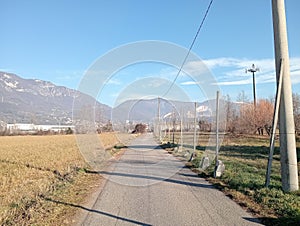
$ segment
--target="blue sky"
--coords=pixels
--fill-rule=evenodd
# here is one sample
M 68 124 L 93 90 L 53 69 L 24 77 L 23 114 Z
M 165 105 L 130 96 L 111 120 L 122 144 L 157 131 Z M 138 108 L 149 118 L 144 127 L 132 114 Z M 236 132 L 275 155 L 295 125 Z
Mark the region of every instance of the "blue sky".
M 1 17 L 0 24 L 1 33 L 0 40 L 0 70 L 14 73 L 25 78 L 35 78 L 50 81 L 56 84 L 76 89 L 85 73 L 94 62 L 109 51 L 121 45 L 138 41 L 149 40 L 159 40 L 174 43 L 188 49 L 210 1 L 206 0 L 166 0 L 162 1 L 118 0 L 107 1 L 99 0 L 46 0 L 42 1 L 38 0 L 0 0 Z M 253 63 L 259 67 L 261 71 L 256 74 L 258 98 L 268 98 L 275 95 L 275 87 L 273 37 L 271 6 L 271 0 L 238 1 L 234 0 L 214 0 L 209 13 L 192 51 L 199 56 L 212 72 L 220 87 L 223 95 L 229 94 L 234 101 L 242 90 L 252 100 L 252 84 L 251 75 L 245 73 L 245 68 L 250 67 Z M 113 106 L 121 91 L 131 84 L 137 81 L 151 76 L 167 79 L 172 81 L 177 73 L 178 69 L 165 64 L 153 63 L 143 63 L 136 65 L 131 65 L 119 71 L 106 84 L 99 98 L 101 102 Z M 300 31 L 299 27 L 300 15 L 300 0 L 286 0 L 286 6 L 291 74 L 293 85 L 293 92 L 300 92 Z M 188 93 L 190 99 L 199 101 L 203 100 L 203 95 L 187 77 L 180 75 L 175 84 Z

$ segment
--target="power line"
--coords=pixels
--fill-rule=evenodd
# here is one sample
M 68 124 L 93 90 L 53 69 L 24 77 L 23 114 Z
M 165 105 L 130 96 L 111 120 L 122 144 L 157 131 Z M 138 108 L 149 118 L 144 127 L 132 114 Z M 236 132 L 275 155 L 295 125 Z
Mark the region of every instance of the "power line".
M 170 86 L 166 92 L 163 96 L 166 96 L 169 92 L 175 83 L 181 72 L 184 65 L 185 64 L 188 57 L 193 47 L 198 36 L 203 25 L 205 21 L 209 11 L 213 2 L 213 0 L 211 0 L 208 6 L 204 16 L 200 24 L 196 33 L 192 42 L 190 46 L 187 54 L 184 59 L 182 64 L 175 78 Z

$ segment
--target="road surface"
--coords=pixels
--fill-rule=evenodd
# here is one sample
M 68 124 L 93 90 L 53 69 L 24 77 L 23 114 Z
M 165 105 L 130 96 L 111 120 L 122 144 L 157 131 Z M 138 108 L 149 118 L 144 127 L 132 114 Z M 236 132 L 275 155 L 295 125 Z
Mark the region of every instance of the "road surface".
M 160 225 L 181 226 L 186 225 L 190 226 L 195 225 L 224 225 L 228 226 L 237 225 L 261 225 L 258 220 L 249 214 L 238 205 L 202 178 L 197 177 L 197 175 L 184 167 L 184 163 L 158 147 L 151 134 L 147 134 L 139 137 L 130 144 L 121 158 L 100 172 L 107 179 L 92 208 L 87 210 L 81 225 L 88 225 L 95 226 L 101 225 L 105 226 L 116 225 Z

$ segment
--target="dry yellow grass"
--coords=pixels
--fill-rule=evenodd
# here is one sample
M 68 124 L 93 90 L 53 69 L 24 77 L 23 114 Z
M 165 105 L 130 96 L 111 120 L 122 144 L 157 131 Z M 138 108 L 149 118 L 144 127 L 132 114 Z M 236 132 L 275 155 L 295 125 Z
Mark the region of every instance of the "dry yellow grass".
M 58 224 L 52 220 L 41 220 L 45 217 L 61 216 L 66 214 L 64 209 L 59 208 L 55 209 L 55 203 L 50 203 L 48 197 L 56 198 L 58 197 L 63 198 L 64 202 L 81 201 L 88 192 L 88 188 L 99 181 L 100 175 L 85 174 L 83 169 L 88 167 L 78 149 L 75 136 L 69 135 L 60 135 L 58 136 L 26 136 L 0 137 L 0 225 L 29 225 L 35 223 L 41 225 L 54 225 Z M 101 139 L 106 147 L 113 145 L 119 142 L 118 138 L 112 133 L 107 134 L 101 134 Z M 63 195 L 68 193 L 68 189 L 73 190 L 76 194 Z

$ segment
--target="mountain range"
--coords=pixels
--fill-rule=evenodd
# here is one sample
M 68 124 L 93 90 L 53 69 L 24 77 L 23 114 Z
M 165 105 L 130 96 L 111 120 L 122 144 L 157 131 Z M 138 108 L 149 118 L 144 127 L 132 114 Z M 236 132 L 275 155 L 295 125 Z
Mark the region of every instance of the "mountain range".
M 187 118 L 193 118 L 195 109 L 194 103 L 189 102 L 171 101 L 160 98 L 143 100 L 128 100 L 114 108 L 100 103 L 93 98 L 76 90 L 61 86 L 57 86 L 51 82 L 34 79 L 25 79 L 11 73 L 4 72 L 0 72 L 0 122 L 9 123 L 57 124 L 70 125 L 85 118 L 89 115 L 88 121 L 94 121 L 101 124 L 106 123 L 111 120 L 115 123 L 123 123 L 127 121 L 140 122 L 152 122 L 157 119 L 158 115 L 167 120 L 183 114 Z M 215 100 L 208 100 L 197 104 L 197 115 L 208 117 L 212 116 L 215 109 Z M 225 103 L 224 99 L 221 103 L 223 107 Z
M 62 86 L 57 86 L 51 82 L 34 79 L 24 79 L 12 73 L 0 72 L 0 121 L 8 123 L 23 123 L 46 124 L 72 124 L 72 113 L 74 98 L 84 97 L 90 101 L 95 102 L 93 98 L 72 89 Z M 110 107 L 96 102 L 96 106 L 101 107 L 104 114 L 103 120 L 108 119 L 111 111 Z

